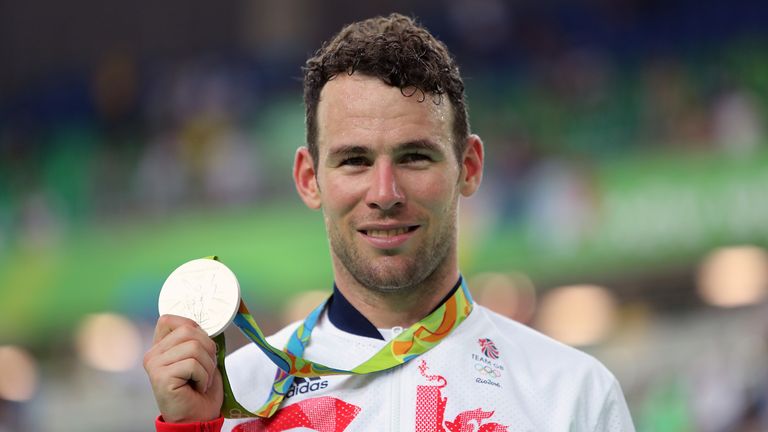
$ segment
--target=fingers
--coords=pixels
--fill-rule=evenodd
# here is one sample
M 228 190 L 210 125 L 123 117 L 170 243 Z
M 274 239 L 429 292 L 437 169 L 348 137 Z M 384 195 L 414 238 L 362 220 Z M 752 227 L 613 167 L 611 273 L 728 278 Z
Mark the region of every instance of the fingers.
M 196 360 L 207 369 L 216 368 L 216 359 L 215 355 L 210 354 L 206 349 L 202 349 L 201 345 L 195 340 L 188 340 L 173 346 L 166 350 L 158 354 L 158 359 L 157 364 L 162 365 L 168 365 L 186 359 L 191 358 Z
M 153 340 L 153 344 L 155 344 L 176 329 L 182 327 L 200 328 L 198 324 L 195 321 L 188 318 L 176 315 L 166 314 L 161 316 L 160 317 L 156 325 Z
M 201 348 L 197 341 L 191 340 L 174 346 L 157 356 L 155 362 L 159 367 L 172 365 L 178 363 L 182 363 L 188 360 L 194 360 L 196 364 L 204 368 L 208 375 L 212 375 L 217 366 L 216 358 Z
M 165 315 L 160 317 L 155 328 L 153 345 L 144 357 L 144 367 L 149 377 L 154 395 L 164 419 L 173 422 L 203 421 L 217 417 L 223 398 L 223 388 L 221 376 L 217 369 L 216 358 L 216 344 L 194 321 L 180 316 Z
M 191 385 L 198 393 L 205 393 L 210 387 L 213 376 L 213 369 L 209 370 L 202 366 L 200 362 L 190 358 L 173 363 L 165 367 L 165 375 L 170 378 L 164 383 L 157 383 L 160 385 L 165 385 L 167 391 L 174 392 L 187 385 Z
M 189 383 L 198 391 L 205 391 L 210 385 L 216 369 L 216 345 L 200 327 L 193 321 L 183 317 L 171 315 L 164 315 L 159 319 L 155 329 L 154 344 L 146 354 L 144 358 L 144 367 L 153 383 L 171 390 Z
M 215 358 L 217 348 L 215 342 L 193 321 L 183 317 L 172 315 L 163 315 L 159 319 L 155 329 L 155 336 L 152 349 L 160 352 L 164 352 L 173 347 L 188 341 L 196 341 L 211 357 Z

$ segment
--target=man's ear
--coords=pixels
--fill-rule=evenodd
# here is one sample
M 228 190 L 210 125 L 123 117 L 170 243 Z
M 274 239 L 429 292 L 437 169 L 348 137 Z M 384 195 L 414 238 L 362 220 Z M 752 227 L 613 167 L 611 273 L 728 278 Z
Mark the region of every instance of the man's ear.
M 296 153 L 293 170 L 293 176 L 297 191 L 304 203 L 311 209 L 319 209 L 321 205 L 320 193 L 316 177 L 315 167 L 311 156 L 307 147 L 300 147 Z
M 482 179 L 484 154 L 483 143 L 478 135 L 472 134 L 467 139 L 467 143 L 466 148 L 462 157 L 460 185 L 460 192 L 465 196 L 471 196 L 478 188 Z

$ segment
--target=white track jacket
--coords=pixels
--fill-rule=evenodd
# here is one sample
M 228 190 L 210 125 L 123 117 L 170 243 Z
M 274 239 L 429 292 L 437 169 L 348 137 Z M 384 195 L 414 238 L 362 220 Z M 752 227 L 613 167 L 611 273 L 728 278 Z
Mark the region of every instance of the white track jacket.
M 634 430 L 628 409 L 618 382 L 606 368 L 591 356 L 555 341 L 517 322 L 510 320 L 476 304 L 468 318 L 436 347 L 412 361 L 391 370 L 360 376 L 332 376 L 308 379 L 297 378 L 278 412 L 270 419 L 226 419 L 222 430 L 240 432 L 314 431 L 327 432 L 358 431 L 471 432 L 629 432 Z M 387 341 L 342 330 L 330 320 L 326 310 L 313 332 L 305 353 L 306 358 L 332 367 L 350 369 L 363 362 L 384 346 Z M 253 343 L 226 357 L 226 366 L 235 396 L 246 408 L 253 410 L 261 406 L 268 394 L 276 368 Z M 268 340 L 275 346 L 284 346 L 298 322 L 280 331 Z M 386 340 L 401 329 L 380 331 Z

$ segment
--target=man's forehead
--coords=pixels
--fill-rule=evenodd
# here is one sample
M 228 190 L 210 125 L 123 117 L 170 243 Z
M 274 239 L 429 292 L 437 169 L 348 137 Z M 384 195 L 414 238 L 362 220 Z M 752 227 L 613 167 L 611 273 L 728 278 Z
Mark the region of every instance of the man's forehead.
M 450 100 L 444 95 L 425 93 L 414 87 L 407 87 L 403 89 L 390 85 L 378 78 L 358 72 L 351 75 L 344 73 L 335 76 L 327 82 L 321 91 L 318 111 L 333 109 L 361 109 L 369 108 L 373 111 L 382 105 L 405 102 L 405 106 L 410 105 L 415 108 L 427 111 L 446 122 L 450 119 L 451 105 Z
M 389 85 L 377 78 L 358 73 L 351 74 L 342 74 L 335 77 L 324 86 L 320 96 L 317 115 L 318 123 L 318 138 L 322 139 L 324 132 L 336 133 L 340 129 L 347 130 L 351 128 L 365 130 L 386 132 L 402 125 L 420 126 L 429 129 L 431 134 L 450 135 L 452 116 L 450 101 L 447 97 L 421 92 L 415 89 L 401 89 Z

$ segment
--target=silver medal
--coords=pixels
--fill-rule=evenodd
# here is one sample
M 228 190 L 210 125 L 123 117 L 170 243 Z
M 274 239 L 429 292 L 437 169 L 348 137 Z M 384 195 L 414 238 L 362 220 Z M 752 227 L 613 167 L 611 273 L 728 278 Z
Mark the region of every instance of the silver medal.
M 239 308 L 240 300 L 240 289 L 239 284 L 233 272 L 221 262 L 211 259 L 196 259 L 183 264 L 171 273 L 165 282 L 161 290 L 158 303 L 159 315 L 170 314 L 177 315 L 192 319 L 211 337 L 219 334 L 232 322 Z

